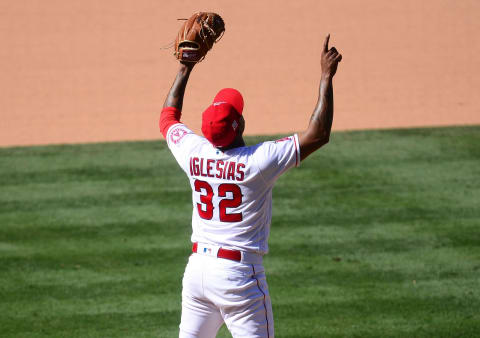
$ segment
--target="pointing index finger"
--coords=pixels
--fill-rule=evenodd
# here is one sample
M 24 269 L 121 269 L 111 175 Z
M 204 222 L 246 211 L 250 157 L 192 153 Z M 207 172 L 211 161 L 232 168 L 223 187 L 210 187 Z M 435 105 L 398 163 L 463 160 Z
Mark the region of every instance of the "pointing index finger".
M 323 48 L 324 50 L 324 52 L 328 52 L 328 45 L 330 37 L 330 34 L 328 34 L 325 39 Z

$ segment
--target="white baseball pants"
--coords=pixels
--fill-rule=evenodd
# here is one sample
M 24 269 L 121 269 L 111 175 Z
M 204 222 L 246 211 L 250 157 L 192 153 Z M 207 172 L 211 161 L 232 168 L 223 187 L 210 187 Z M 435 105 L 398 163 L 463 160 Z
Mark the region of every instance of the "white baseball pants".
M 234 338 L 246 337 L 251 338 L 274 338 L 273 315 L 263 264 L 247 264 L 225 259 L 195 253 L 190 256 L 183 278 L 182 305 L 182 311 L 179 338 L 214 338 L 224 322 Z

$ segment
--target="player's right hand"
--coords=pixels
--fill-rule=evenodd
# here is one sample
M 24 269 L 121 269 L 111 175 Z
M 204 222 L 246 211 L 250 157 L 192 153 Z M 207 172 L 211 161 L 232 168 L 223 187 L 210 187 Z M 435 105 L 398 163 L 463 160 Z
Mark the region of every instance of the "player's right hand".
M 329 49 L 328 47 L 330 36 L 330 34 L 328 34 L 325 39 L 324 43 L 321 57 L 321 61 L 322 75 L 332 77 L 334 76 L 337 70 L 338 63 L 342 60 L 342 56 L 335 47 Z

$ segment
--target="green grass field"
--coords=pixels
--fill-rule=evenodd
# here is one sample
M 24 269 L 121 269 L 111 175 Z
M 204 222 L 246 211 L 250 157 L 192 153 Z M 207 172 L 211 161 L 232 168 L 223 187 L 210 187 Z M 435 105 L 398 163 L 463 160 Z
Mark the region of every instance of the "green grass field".
M 480 127 L 466 127 L 334 133 L 329 145 L 280 178 L 274 190 L 274 206 L 270 248 L 265 264 L 273 304 L 276 337 L 480 337 Z M 0 337 L 176 337 L 178 333 L 182 274 L 190 251 L 191 196 L 188 181 L 162 141 L 0 149 Z M 246 143 L 253 144 L 266 138 L 248 138 Z M 218 337 L 230 337 L 223 327 Z

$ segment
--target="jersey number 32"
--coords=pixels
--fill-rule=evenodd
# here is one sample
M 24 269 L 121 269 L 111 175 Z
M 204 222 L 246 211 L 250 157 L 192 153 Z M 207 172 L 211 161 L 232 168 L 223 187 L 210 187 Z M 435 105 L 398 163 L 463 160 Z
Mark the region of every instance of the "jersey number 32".
M 243 218 L 242 213 L 227 213 L 227 208 L 238 208 L 242 202 L 242 193 L 240 188 L 238 185 L 230 183 L 223 183 L 218 186 L 218 196 L 222 198 L 219 202 L 219 218 L 221 222 L 240 222 Z M 209 220 L 213 219 L 213 213 L 215 208 L 212 202 L 214 192 L 210 184 L 207 182 L 199 180 L 195 180 L 194 187 L 195 187 L 195 191 L 200 193 L 200 203 L 197 203 L 197 210 L 199 215 L 202 219 Z M 231 198 L 227 198 L 227 193 L 231 192 Z

